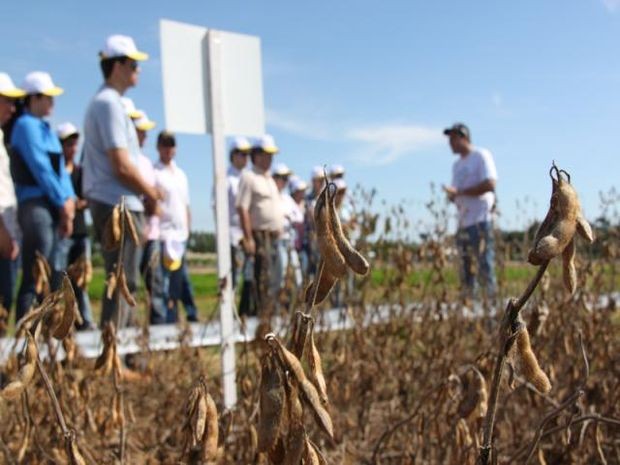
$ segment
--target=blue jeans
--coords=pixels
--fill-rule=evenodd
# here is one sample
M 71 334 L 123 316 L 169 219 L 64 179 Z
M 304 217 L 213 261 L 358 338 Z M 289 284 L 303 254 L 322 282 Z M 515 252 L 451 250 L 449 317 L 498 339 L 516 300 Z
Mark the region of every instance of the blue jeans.
M 189 277 L 187 265 L 185 256 L 184 255 L 180 268 L 174 271 L 169 271 L 162 265 L 164 280 L 164 292 L 166 296 L 167 306 L 167 313 L 166 322 L 171 323 L 177 322 L 178 317 L 178 302 L 181 301 L 184 307 L 188 322 L 197 321 L 197 310 L 193 295 L 193 291 Z M 163 258 L 163 243 L 161 254 Z
M 143 277 L 149 298 L 150 324 L 154 325 L 166 323 L 167 315 L 166 302 L 164 286 L 164 275 L 161 261 L 154 255 L 159 254 L 160 246 L 160 241 L 150 240 L 145 243 L 140 265 L 140 270 Z
M 457 244 L 461 259 L 460 280 L 461 278 L 462 291 L 470 297 L 474 297 L 477 291 L 476 274 L 473 268 L 473 261 L 475 256 L 478 267 L 478 277 L 481 283 L 484 287 L 489 298 L 495 297 L 497 289 L 495 270 L 495 260 L 493 226 L 493 222 L 481 222 L 474 225 L 464 228 L 459 229 L 457 233 Z
M 22 233 L 22 279 L 17 298 L 16 317 L 16 322 L 20 320 L 42 296 L 36 294 L 33 272 L 37 252 L 43 255 L 50 264 L 54 263 L 56 254 L 61 253 L 57 245 L 60 238 L 58 232 L 58 210 L 45 198 L 35 198 L 19 203 L 18 208 L 18 220 Z M 52 289 L 57 289 L 61 281 L 59 273 L 53 273 L 52 280 Z
M 70 238 L 64 238 L 59 240 L 57 246 L 58 253 L 56 253 L 52 265 L 55 273 L 62 273 L 70 265 L 74 263 L 83 255 L 90 261 L 91 255 L 91 246 L 89 236 L 73 236 Z M 71 280 L 79 310 L 83 320 L 83 324 L 77 329 L 87 329 L 93 326 L 93 320 L 90 302 L 88 292 L 77 284 L 74 280 Z

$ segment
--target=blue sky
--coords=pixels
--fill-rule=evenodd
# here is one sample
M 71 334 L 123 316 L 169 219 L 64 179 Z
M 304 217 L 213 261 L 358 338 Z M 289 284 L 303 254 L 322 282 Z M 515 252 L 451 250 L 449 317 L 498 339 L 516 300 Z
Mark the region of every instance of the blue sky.
M 515 228 L 546 213 L 550 188 L 547 173 L 552 159 L 572 174 L 587 217 L 594 219 L 599 211 L 599 193 L 618 185 L 620 170 L 617 137 L 620 132 L 620 0 L 538 1 L 505 2 L 419 1 L 221 1 L 80 2 L 74 1 L 51 2 L 43 0 L 4 4 L 0 69 L 9 73 L 18 84 L 29 70 L 45 70 L 67 91 L 58 99 L 52 123 L 70 120 L 81 126 L 86 105 L 101 81 L 97 56 L 106 36 L 115 32 L 134 36 L 139 48 L 152 55 L 143 67 L 139 85 L 127 94 L 162 127 L 164 119 L 159 44 L 159 19 L 164 18 L 222 30 L 259 36 L 262 42 L 263 74 L 267 127 L 282 150 L 277 157 L 306 179 L 313 165 L 341 163 L 347 168 L 347 182 L 375 188 L 390 205 L 404 201 L 413 222 L 429 220 L 423 205 L 430 197 L 430 185 L 449 182 L 453 157 L 440 130 L 455 121 L 464 121 L 470 126 L 474 142 L 493 151 L 499 174 L 500 227 Z M 195 229 L 214 229 L 211 209 L 212 167 L 209 136 L 179 136 L 178 164 L 189 174 Z M 155 158 L 153 131 L 145 153 Z

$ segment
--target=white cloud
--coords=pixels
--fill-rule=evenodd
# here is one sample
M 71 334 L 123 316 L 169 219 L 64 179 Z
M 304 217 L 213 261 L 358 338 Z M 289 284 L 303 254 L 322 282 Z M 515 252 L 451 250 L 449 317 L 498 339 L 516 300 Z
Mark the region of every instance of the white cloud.
M 273 127 L 306 139 L 326 141 L 333 139 L 327 127 L 320 123 L 308 120 L 303 120 L 271 108 L 267 108 L 266 113 L 267 124 Z
M 603 3 L 607 10 L 611 12 L 614 12 L 618 10 L 620 6 L 620 0 L 602 0 Z
M 367 164 L 378 165 L 390 164 L 406 155 L 424 150 L 445 142 L 440 129 L 414 125 L 404 125 L 385 125 L 371 126 L 351 129 L 345 134 L 348 139 L 365 144 L 363 148 L 357 153 L 355 158 Z

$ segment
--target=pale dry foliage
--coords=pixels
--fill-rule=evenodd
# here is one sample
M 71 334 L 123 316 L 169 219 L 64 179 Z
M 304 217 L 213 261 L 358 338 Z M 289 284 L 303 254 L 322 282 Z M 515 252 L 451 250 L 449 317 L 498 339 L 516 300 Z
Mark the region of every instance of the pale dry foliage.
M 320 321 L 321 314 L 292 313 L 288 345 L 280 334 L 237 346 L 239 402 L 234 412 L 223 412 L 217 350 L 182 347 L 175 351 L 140 354 L 135 372 L 119 366 L 113 329 L 106 329 L 101 357 L 97 361 L 81 358 L 69 334 L 61 342 L 71 356 L 61 363 L 53 357 L 43 362 L 74 440 L 67 438 L 56 420 L 41 376 L 27 373 L 35 355 L 29 335 L 23 347 L 18 347 L 1 373 L 5 389 L 20 380 L 25 386 L 16 396 L 0 401 L 0 463 L 42 464 L 64 463 L 119 464 L 120 427 L 126 428 L 125 463 L 134 464 L 450 464 L 474 464 L 481 441 L 482 422 L 488 408 L 488 397 L 500 316 L 464 314 L 450 305 L 459 299 L 450 274 L 455 265 L 446 253 L 451 244 L 444 228 L 433 229 L 420 247 L 395 234 L 407 220 L 395 208 L 383 231 L 378 230 L 378 216 L 370 210 L 360 212 L 362 237 L 355 247 L 366 256 L 371 247 L 367 238 L 374 234 L 372 267 L 380 276 L 373 281 L 368 274 L 357 278 L 345 312 L 358 322 L 351 330 L 315 333 L 314 320 Z M 576 290 L 568 293 L 562 281 L 562 263 L 551 264 L 548 280 L 541 285 L 523 311 L 507 379 L 503 381 L 495 429 L 498 463 L 526 463 L 527 447 L 533 440 L 543 418 L 585 383 L 580 400 L 545 424 L 532 463 L 558 464 L 620 463 L 620 423 L 596 420 L 620 418 L 618 311 L 613 299 L 604 309 L 595 306 L 601 293 L 614 289 L 618 262 L 617 229 L 611 229 L 601 259 L 591 260 L 580 249 L 575 258 Z M 47 301 L 49 330 L 36 335 L 39 347 L 46 344 L 54 355 L 60 343 L 52 337 L 64 330 L 63 318 L 51 318 L 52 312 L 68 311 L 59 295 Z M 392 318 L 387 322 L 363 326 L 364 307 L 372 316 L 375 303 L 388 303 Z M 534 385 L 527 369 L 530 351 L 550 384 Z M 582 335 L 590 367 L 586 382 L 578 336 Z M 360 194 L 371 206 L 373 194 Z M 72 447 L 77 449 L 72 460 L 67 454 Z M 505 244 L 498 244 L 499 256 Z

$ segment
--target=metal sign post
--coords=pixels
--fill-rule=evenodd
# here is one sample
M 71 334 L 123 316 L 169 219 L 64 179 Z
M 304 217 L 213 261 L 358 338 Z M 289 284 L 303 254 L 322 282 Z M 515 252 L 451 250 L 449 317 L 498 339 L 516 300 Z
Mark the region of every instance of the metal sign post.
M 225 136 L 230 135 L 259 136 L 265 133 L 260 44 L 260 40 L 256 37 L 222 31 L 210 30 L 203 27 L 161 19 L 161 52 L 163 89 L 167 130 L 195 134 L 212 134 L 216 225 L 217 253 L 217 274 L 220 285 L 221 358 L 223 395 L 225 408 L 232 408 L 237 402 L 235 363 L 233 300 L 230 248 Z
M 216 211 L 217 243 L 217 273 L 221 295 L 220 302 L 221 342 L 221 363 L 223 384 L 224 404 L 227 409 L 233 407 L 237 401 L 235 370 L 235 358 L 233 316 L 233 295 L 231 279 L 231 262 L 229 228 L 228 220 L 229 216 L 228 206 L 227 183 L 225 165 L 225 138 L 224 134 L 221 95 L 221 42 L 218 31 L 210 30 L 207 34 L 209 61 L 209 69 L 211 116 L 211 125 Z

